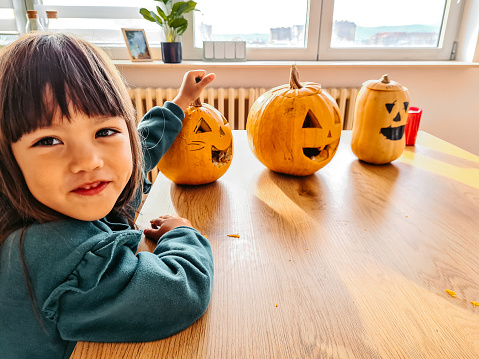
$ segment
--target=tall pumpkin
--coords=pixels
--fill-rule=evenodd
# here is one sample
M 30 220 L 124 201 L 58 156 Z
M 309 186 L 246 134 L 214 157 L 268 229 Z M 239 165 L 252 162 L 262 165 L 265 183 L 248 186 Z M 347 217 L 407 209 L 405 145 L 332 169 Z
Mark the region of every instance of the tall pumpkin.
M 300 83 L 297 69 L 293 64 L 290 74 L 290 84 L 277 87 L 266 92 L 253 103 L 248 116 L 246 128 L 250 147 L 255 156 L 268 168 L 274 171 L 291 175 L 302 176 L 313 174 L 330 162 L 337 150 L 340 139 L 342 126 L 339 109 L 334 99 L 326 92 L 322 90 L 319 84 L 310 82 Z
M 233 154 L 233 143 L 232 132 L 229 123 L 218 110 L 208 104 L 202 103 L 197 99 L 186 111 L 182 129 L 173 143 L 158 164 L 158 169 L 168 178 L 177 184 L 197 185 L 213 182 L 222 176 L 230 166 Z
M 390 81 L 387 75 L 383 75 L 380 80 L 374 80 L 366 81 L 359 92 L 355 107 L 351 146 L 354 153 L 359 159 L 372 164 L 383 164 L 388 163 L 400 157 L 405 147 L 405 143 L 404 130 L 408 115 L 409 101 L 409 96 L 406 88 L 394 81 Z

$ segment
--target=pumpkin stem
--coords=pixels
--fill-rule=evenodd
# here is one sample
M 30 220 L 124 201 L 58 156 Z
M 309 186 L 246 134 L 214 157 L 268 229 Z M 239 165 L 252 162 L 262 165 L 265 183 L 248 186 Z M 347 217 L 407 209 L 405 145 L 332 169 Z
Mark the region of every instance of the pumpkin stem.
M 302 86 L 299 81 L 299 73 L 297 69 L 295 64 L 293 64 L 290 71 L 290 88 L 293 89 L 301 89 L 302 87 Z
M 390 83 L 388 76 L 388 74 L 386 74 L 382 76 L 380 80 L 382 82 L 380 83 L 384 83 L 386 84 Z
M 193 102 L 192 102 L 191 106 L 196 107 L 201 107 L 202 105 L 200 98 L 199 97 Z

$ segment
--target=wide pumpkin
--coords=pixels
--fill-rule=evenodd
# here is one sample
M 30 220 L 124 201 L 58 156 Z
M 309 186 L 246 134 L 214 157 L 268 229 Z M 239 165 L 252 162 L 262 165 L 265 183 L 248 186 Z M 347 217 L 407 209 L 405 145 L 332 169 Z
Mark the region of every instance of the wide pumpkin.
M 321 89 L 321 85 L 311 82 L 300 83 L 297 69 L 293 65 L 290 76 L 290 84 L 277 87 L 266 92 L 253 103 L 248 116 L 246 128 L 250 147 L 257 159 L 270 169 L 277 172 L 299 176 L 303 176 L 313 174 L 330 162 L 337 150 L 340 139 L 342 126 L 339 108 L 333 98 L 326 92 Z
M 173 143 L 158 164 L 158 169 L 168 178 L 177 184 L 198 185 L 213 182 L 222 176 L 230 166 L 233 154 L 233 141 L 231 128 L 228 122 L 221 113 L 209 104 L 201 104 L 198 100 L 186 110 L 182 129 Z
M 355 107 L 351 146 L 353 152 L 359 159 L 372 164 L 383 164 L 388 163 L 400 157 L 405 147 L 405 139 L 404 132 L 408 115 L 409 101 L 409 97 L 407 89 L 400 84 L 394 81 L 390 81 L 387 75 L 383 75 L 380 80 L 374 80 L 366 81 L 359 92 Z

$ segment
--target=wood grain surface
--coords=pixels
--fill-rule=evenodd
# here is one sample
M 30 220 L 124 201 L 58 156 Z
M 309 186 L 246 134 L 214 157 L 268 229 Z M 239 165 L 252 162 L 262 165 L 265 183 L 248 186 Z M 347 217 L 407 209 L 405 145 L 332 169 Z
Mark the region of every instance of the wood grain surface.
M 150 219 L 163 214 L 176 214 L 189 219 L 211 242 L 215 264 L 214 289 L 209 307 L 204 316 L 186 330 L 163 340 L 145 343 L 78 343 L 72 358 L 353 358 L 479 358 L 479 308 L 470 303 L 479 299 L 479 158 L 431 135 L 420 131 L 416 146 L 406 148 L 400 159 L 383 166 L 370 165 L 356 159 L 350 148 L 351 131 L 343 131 L 339 150 L 331 162 L 313 175 L 301 178 L 274 173 L 264 167 L 253 155 L 248 145 L 245 131 L 234 131 L 234 161 L 226 174 L 214 183 L 201 186 L 180 186 L 172 183 L 160 174 L 137 220 L 138 225 L 147 227 Z M 456 292 L 457 298 L 448 295 L 446 289 Z M 238 234 L 239 238 L 227 235 Z

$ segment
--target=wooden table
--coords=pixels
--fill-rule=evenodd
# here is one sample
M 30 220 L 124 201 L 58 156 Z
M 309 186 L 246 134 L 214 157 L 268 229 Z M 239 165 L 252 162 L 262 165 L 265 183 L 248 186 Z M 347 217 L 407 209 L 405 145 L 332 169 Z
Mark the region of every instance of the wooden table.
M 72 358 L 356 358 L 479 358 L 479 308 L 470 303 L 479 300 L 479 158 L 431 135 L 420 131 L 416 147 L 407 147 L 401 158 L 388 165 L 377 166 L 359 162 L 350 149 L 351 131 L 343 131 L 339 150 L 331 162 L 314 175 L 298 178 L 274 173 L 264 167 L 249 150 L 245 131 L 234 131 L 234 160 L 227 173 L 213 184 L 193 187 L 176 185 L 159 175 L 137 221 L 140 226 L 148 225 L 149 219 L 162 214 L 177 214 L 188 219 L 211 240 L 215 263 L 215 280 L 211 302 L 205 315 L 189 328 L 169 338 L 157 342 L 113 344 L 78 343 Z M 457 292 L 456 299 L 447 293 L 446 289 Z M 227 237 L 239 233 L 239 238 Z

